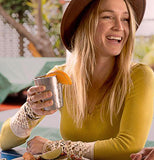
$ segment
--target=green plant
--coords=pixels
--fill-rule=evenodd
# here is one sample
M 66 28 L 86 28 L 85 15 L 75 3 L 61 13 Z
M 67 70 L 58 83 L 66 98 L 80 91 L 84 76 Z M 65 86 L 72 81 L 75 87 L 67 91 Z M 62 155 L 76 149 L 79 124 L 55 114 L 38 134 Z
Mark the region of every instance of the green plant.
M 30 6 L 26 5 L 26 4 L 28 0 L 11 0 L 13 1 L 9 0 L 0 0 L 0 3 L 7 12 L 10 15 L 21 23 L 23 23 L 27 21 L 28 19 L 28 15 L 27 17 L 26 11 L 29 10 L 29 12 L 32 8 Z
M 18 31 L 19 35 L 19 40 L 20 56 L 23 56 L 24 52 L 23 51 L 24 47 L 23 46 L 23 38 L 25 37 L 30 41 L 30 45 L 32 43 L 39 54 L 44 57 L 46 57 L 65 56 L 64 52 L 64 48 L 61 41 L 59 31 L 60 33 L 60 23 L 62 15 L 62 5 L 66 2 L 62 0 L 18 0 L 14 1 L 6 0 L 0 0 L 0 15 L 6 20 L 4 21 L 8 23 Z M 30 25 L 35 26 L 36 32 L 37 33 L 33 33 L 29 32 L 27 28 L 23 25 L 21 24 L 25 22 L 30 26 Z M 32 53 L 34 57 L 35 56 L 37 55 Z M 30 15 L 32 13 L 34 16 Z
M 63 6 L 60 2 L 59 4 L 59 0 L 41 0 L 42 6 L 41 6 L 43 22 L 44 28 L 46 32 L 50 38 L 52 45 L 53 48 L 55 52 L 58 56 L 62 56 L 64 53 L 64 49 L 61 41 L 60 34 L 60 25 L 62 17 L 63 10 Z M 35 17 L 37 14 L 38 4 L 36 0 L 30 0 L 30 2 L 27 2 L 27 5 L 32 8 L 32 10 L 31 14 Z M 35 22 L 30 23 L 35 25 Z
M 136 38 L 134 53 L 134 57 L 135 61 L 137 61 L 148 64 L 149 65 L 154 65 L 154 35 L 152 36 L 147 37 L 141 36 Z

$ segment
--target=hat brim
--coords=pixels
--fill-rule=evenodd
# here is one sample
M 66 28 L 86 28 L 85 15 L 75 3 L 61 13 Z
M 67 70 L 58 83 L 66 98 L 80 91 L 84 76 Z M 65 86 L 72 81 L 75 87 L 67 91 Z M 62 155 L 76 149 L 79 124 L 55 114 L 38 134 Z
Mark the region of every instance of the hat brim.
M 61 24 L 61 37 L 64 44 L 67 49 L 71 51 L 72 48 L 70 47 L 72 46 L 71 43 L 72 38 L 81 20 L 83 14 L 88 8 L 88 6 L 95 0 L 82 0 L 81 4 L 78 0 L 71 0 L 71 1 L 68 6 L 63 16 Z M 137 25 L 141 25 L 140 24 L 143 18 L 145 10 L 146 4 L 146 0 L 128 0 L 132 7 L 136 15 L 136 19 Z

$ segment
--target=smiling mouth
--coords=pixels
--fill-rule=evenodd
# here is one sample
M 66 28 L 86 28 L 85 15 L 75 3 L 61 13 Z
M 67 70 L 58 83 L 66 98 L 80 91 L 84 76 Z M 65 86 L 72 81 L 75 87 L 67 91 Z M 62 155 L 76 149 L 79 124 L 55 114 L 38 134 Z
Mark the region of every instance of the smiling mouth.
M 121 42 L 123 38 L 119 36 L 120 37 L 116 36 L 108 36 L 107 39 L 113 41 L 115 41 L 119 43 Z

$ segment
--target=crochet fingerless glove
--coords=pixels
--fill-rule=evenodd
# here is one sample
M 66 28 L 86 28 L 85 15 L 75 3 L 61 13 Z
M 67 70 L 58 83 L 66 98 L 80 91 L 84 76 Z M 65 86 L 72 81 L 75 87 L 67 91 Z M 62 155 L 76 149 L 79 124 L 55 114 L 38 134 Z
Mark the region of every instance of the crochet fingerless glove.
M 75 142 L 62 140 L 56 141 L 49 141 L 51 140 L 47 141 L 44 145 L 43 149 L 43 153 L 50 151 L 53 151 L 60 148 L 62 149 L 62 153 L 66 154 L 68 158 L 72 159 L 73 158 L 77 159 L 79 160 L 84 158 L 84 157 L 92 160 L 94 156 L 94 143 L 96 142 L 92 142 L 88 143 L 79 141 Z

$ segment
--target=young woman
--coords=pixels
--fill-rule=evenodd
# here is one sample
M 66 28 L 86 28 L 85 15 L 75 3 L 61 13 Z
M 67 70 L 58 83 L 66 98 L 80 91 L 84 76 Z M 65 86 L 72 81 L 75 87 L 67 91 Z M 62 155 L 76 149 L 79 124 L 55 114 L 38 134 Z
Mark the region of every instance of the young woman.
M 57 150 L 59 148 L 71 158 L 72 154 L 75 158 L 85 158 L 101 160 L 128 160 L 131 153 L 137 152 L 142 149 L 146 141 L 152 121 L 153 113 L 154 81 L 153 71 L 148 66 L 141 64 L 136 64 L 132 63 L 132 55 L 134 43 L 135 32 L 142 20 L 145 8 L 145 0 L 82 0 L 81 4 L 78 0 L 72 0 L 69 5 L 64 14 L 61 26 L 61 35 L 65 46 L 71 53 L 67 63 L 61 66 L 57 66 L 52 70 L 64 70 L 71 78 L 73 83 L 69 86 L 64 86 L 64 106 L 60 109 L 61 115 L 61 121 L 60 130 L 63 140 L 57 141 L 51 141 L 41 137 L 36 137 L 27 142 L 27 151 L 34 154 Z M 44 108 L 54 104 L 52 100 L 39 102 L 52 96 L 52 92 L 43 92 L 46 88 L 34 86 L 28 90 L 27 98 L 27 102 L 23 105 L 18 113 L 10 119 L 5 122 L 2 129 L 0 142 L 2 149 L 8 149 L 24 143 L 29 136 L 32 130 L 42 119 L 46 115 L 54 113 L 56 111 L 45 111 Z

